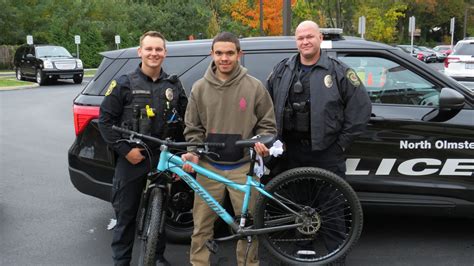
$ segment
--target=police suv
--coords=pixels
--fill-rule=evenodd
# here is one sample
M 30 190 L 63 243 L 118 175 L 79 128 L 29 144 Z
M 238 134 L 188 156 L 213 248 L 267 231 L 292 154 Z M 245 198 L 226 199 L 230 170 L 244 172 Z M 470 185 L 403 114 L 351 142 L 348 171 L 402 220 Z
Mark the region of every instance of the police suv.
M 366 87 L 373 105 L 372 116 L 366 132 L 358 138 L 347 152 L 347 180 L 357 192 L 365 210 L 374 209 L 386 211 L 443 216 L 474 216 L 474 94 L 466 87 L 407 54 L 398 48 L 353 37 L 345 37 L 330 31 L 323 31 L 325 36 L 322 46 L 332 56 L 340 59 L 354 69 Z M 116 156 L 103 140 L 98 130 L 97 120 L 100 106 L 110 82 L 122 75 L 135 69 L 140 61 L 135 48 L 103 52 L 103 59 L 95 76 L 75 99 L 73 104 L 76 138 L 68 153 L 70 178 L 73 184 L 80 192 L 109 201 Z M 297 52 L 294 37 L 259 37 L 241 39 L 241 45 L 244 52 L 241 62 L 251 74 L 264 83 L 275 65 L 283 59 Z M 195 81 L 202 77 L 211 60 L 210 54 L 211 40 L 167 42 L 168 55 L 163 65 L 167 73 L 178 74 L 188 94 Z M 193 194 L 184 183 L 178 182 L 173 185 L 173 196 L 169 207 L 166 228 L 169 239 L 177 241 L 188 241 L 192 231 L 192 210 Z

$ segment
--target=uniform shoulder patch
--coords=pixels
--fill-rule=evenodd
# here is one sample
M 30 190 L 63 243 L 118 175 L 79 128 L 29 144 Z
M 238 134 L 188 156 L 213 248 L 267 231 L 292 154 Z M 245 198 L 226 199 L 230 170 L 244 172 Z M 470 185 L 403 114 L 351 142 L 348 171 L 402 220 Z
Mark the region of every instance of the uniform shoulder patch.
M 360 86 L 360 81 L 357 75 L 354 70 L 350 69 L 348 69 L 346 73 L 346 76 L 348 80 L 349 80 L 352 85 L 356 86 Z
M 105 94 L 105 96 L 107 96 L 111 94 L 113 90 L 116 86 L 117 84 L 116 80 L 112 80 Z

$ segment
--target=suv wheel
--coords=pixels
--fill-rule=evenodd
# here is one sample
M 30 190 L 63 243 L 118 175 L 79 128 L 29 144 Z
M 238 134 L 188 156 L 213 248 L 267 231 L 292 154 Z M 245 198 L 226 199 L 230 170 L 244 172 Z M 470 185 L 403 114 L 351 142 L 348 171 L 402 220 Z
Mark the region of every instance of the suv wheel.
M 43 72 L 39 69 L 37 69 L 36 74 L 36 82 L 40 85 L 44 85 L 45 83 L 45 79 L 46 79 L 44 75 L 43 76 Z
M 18 66 L 18 68 L 16 68 L 16 76 L 17 80 L 24 80 L 24 77 L 22 75 L 21 70 Z
M 83 80 L 83 77 L 79 75 L 75 75 L 73 78 L 74 83 L 77 84 L 81 84 Z

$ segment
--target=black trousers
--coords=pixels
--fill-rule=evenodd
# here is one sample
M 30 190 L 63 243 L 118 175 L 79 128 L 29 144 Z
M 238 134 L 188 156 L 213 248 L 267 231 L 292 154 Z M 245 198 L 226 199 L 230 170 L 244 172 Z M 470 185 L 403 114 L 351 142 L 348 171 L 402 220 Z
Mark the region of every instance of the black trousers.
M 300 139 L 289 139 L 285 141 L 286 145 L 286 163 L 284 167 L 286 170 L 298 167 L 318 167 L 332 172 L 345 179 L 345 172 L 346 170 L 344 153 L 341 147 L 336 143 L 334 143 L 325 150 L 317 151 L 312 151 L 310 140 Z M 338 208 L 343 204 L 342 199 L 338 201 L 334 196 L 334 191 L 330 192 L 323 192 L 320 196 L 322 201 L 331 201 L 331 205 L 335 206 L 333 210 L 329 210 L 331 222 L 326 223 L 322 229 L 326 248 L 330 251 L 334 250 L 341 244 L 345 237 L 343 233 L 346 229 L 345 222 L 339 218 L 344 217 L 344 210 Z
M 139 165 L 131 165 L 123 158 L 119 158 L 117 164 L 113 181 L 112 196 L 112 205 L 114 209 L 117 221 L 116 225 L 113 232 L 112 246 L 114 265 L 130 265 L 136 230 L 136 218 L 140 202 L 141 194 L 146 183 L 146 175 L 148 168 L 145 161 Z M 166 237 L 164 234 L 157 245 L 156 255 L 158 259 L 162 258 L 165 251 Z M 141 173 L 141 175 L 136 175 Z

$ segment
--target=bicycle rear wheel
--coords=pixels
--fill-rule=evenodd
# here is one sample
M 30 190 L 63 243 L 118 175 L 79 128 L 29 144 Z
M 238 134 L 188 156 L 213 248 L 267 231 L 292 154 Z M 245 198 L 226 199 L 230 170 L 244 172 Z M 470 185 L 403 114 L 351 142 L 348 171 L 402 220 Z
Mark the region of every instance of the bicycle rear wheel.
M 294 229 L 287 229 L 258 236 L 260 243 L 275 257 L 285 263 L 302 265 L 307 264 L 325 264 L 336 261 L 344 256 L 350 250 L 360 237 L 363 224 L 363 215 L 361 206 L 356 194 L 349 184 L 334 173 L 319 168 L 307 167 L 288 170 L 275 177 L 264 188 L 282 202 L 301 216 L 297 216 L 274 201 L 260 194 L 256 204 L 255 217 L 256 228 L 264 228 L 301 223 L 302 225 Z
M 160 229 L 162 222 L 163 216 L 163 193 L 161 189 L 156 187 L 151 190 L 143 228 L 141 237 L 139 235 L 140 243 L 140 252 L 139 265 L 155 265 L 155 261 L 156 259 L 155 255 L 156 249 L 160 234 Z

